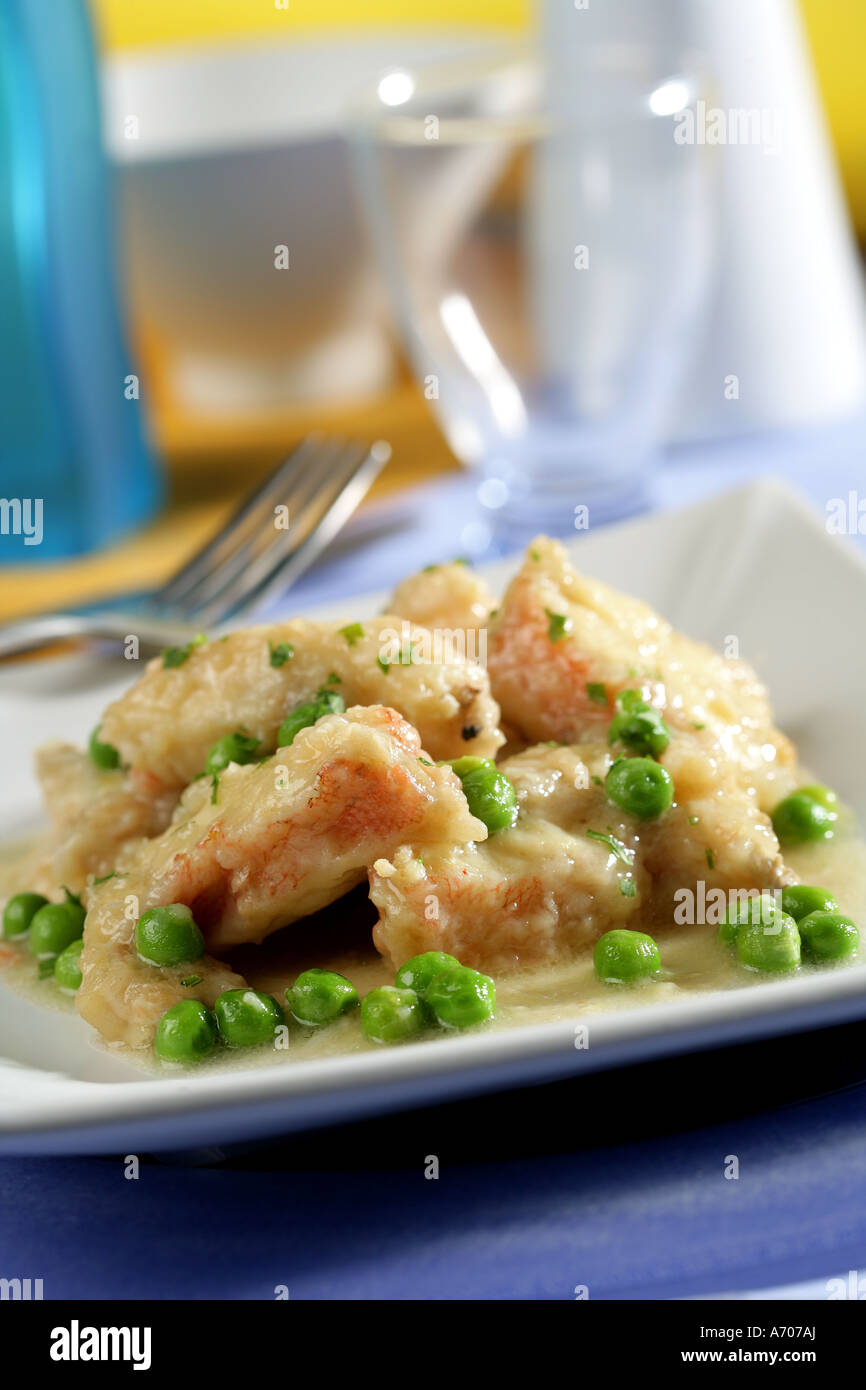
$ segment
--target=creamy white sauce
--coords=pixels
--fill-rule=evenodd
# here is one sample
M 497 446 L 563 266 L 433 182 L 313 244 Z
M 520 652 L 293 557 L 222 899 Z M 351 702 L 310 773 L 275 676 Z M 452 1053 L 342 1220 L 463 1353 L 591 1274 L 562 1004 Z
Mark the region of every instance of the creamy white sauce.
M 769 977 L 742 967 L 735 953 L 718 942 L 716 925 L 674 926 L 654 932 L 660 948 L 663 970 L 660 978 L 633 986 L 606 985 L 595 977 L 591 952 L 569 961 L 496 975 L 497 1017 L 490 1027 L 498 1029 L 580 1018 L 595 1013 L 632 1009 L 712 990 L 739 988 L 762 983 Z M 348 924 L 337 934 L 319 935 L 288 929 L 257 948 L 245 948 L 231 959 L 254 987 L 268 991 L 283 1003 L 285 989 L 302 969 L 314 965 L 336 969 L 351 979 L 362 996 L 376 985 L 393 983 L 392 971 L 374 952 L 366 923 Z M 843 909 L 866 931 L 866 843 L 852 835 L 842 835 L 831 841 L 786 852 L 786 861 L 803 881 L 830 889 Z M 200 1065 L 206 1068 L 280 1064 L 363 1051 L 373 1047 L 362 1036 L 357 1011 L 327 1028 L 315 1032 L 290 1024 L 287 1048 L 215 1053 L 214 1058 Z M 39 980 L 36 964 L 25 947 L 0 942 L 0 980 L 41 1007 L 74 1013 L 74 997 L 60 993 L 51 979 Z M 15 865 L 15 879 L 28 848 L 19 844 L 0 852 L 0 886 L 6 869 Z M 135 1052 L 112 1045 L 111 1053 L 122 1051 L 135 1065 L 161 1070 L 149 1052 Z M 866 962 L 866 941 L 861 939 L 860 953 L 845 964 Z M 444 1040 L 447 1035 L 431 1034 L 431 1040 Z

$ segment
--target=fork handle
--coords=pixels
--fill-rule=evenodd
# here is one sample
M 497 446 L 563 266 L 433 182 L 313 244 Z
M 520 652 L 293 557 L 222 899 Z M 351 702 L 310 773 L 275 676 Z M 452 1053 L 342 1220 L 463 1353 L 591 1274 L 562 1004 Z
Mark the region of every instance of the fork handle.
M 7 624 L 0 631 L 0 661 L 47 648 L 57 643 L 84 640 L 119 644 L 118 656 L 123 655 L 122 646 L 128 637 L 136 637 L 140 647 L 152 651 L 175 645 L 183 645 L 196 635 L 197 629 L 191 624 L 148 618 L 140 614 L 111 612 L 102 614 L 45 614 Z

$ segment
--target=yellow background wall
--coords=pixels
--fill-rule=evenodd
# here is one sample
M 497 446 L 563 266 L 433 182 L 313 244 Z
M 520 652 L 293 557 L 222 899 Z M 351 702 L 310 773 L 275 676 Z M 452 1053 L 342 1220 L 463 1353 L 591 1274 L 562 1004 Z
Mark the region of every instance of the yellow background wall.
M 800 0 L 807 24 L 815 63 L 845 185 L 855 223 L 862 238 L 866 238 L 866 83 L 863 78 L 866 61 L 866 0 Z
M 109 49 L 186 40 L 276 34 L 297 31 L 368 28 L 384 25 L 406 27 L 433 25 L 518 28 L 526 24 L 532 0 L 288 0 L 287 8 L 278 8 L 274 0 L 91 0 L 104 43 Z

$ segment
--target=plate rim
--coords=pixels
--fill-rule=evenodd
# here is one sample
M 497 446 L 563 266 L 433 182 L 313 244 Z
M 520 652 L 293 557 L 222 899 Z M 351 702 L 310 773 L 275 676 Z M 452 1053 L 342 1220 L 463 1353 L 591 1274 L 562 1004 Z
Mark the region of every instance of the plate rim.
M 640 1040 L 650 1044 L 653 1057 L 682 1049 L 677 1045 L 686 1037 L 757 1026 L 759 1034 L 781 1016 L 807 1016 L 830 1003 L 838 1006 L 836 1023 L 866 1015 L 866 963 L 748 986 L 697 993 L 675 1002 L 663 1001 L 630 1010 L 603 1012 L 491 1032 L 412 1043 L 391 1051 L 369 1051 L 311 1059 L 295 1069 L 279 1064 L 195 1076 L 185 1071 L 139 1080 L 83 1081 L 13 1063 L 0 1063 L 0 1097 L 5 1097 L 4 1081 L 34 1072 L 63 1086 L 79 1104 L 68 1120 L 57 1120 L 57 1111 L 20 1129 L 0 1118 L 0 1152 L 8 1140 L 54 1132 L 72 1134 L 95 1125 L 114 1128 L 134 1121 L 172 1119 L 182 1114 L 220 1112 L 281 1099 L 336 1096 L 388 1081 L 396 1086 L 443 1077 L 456 1078 L 494 1064 L 504 1068 L 520 1061 L 535 1063 L 557 1056 L 580 1059 L 564 1072 L 598 1071 L 611 1064 L 617 1050 Z M 584 1050 L 574 1045 L 577 1026 L 603 1036 Z M 728 1042 L 749 1041 L 744 1032 Z M 441 1058 L 450 1058 L 452 1065 L 441 1066 Z

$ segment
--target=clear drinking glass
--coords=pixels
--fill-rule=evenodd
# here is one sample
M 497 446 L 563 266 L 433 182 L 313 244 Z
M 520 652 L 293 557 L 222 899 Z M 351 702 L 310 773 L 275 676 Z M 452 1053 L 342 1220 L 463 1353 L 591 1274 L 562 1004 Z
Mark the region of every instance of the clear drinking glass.
M 455 454 L 479 475 L 478 496 L 488 529 L 569 531 L 582 507 L 595 522 L 636 508 L 664 435 L 678 377 L 690 348 L 711 265 L 711 191 L 704 150 L 689 141 L 685 113 L 694 110 L 700 83 L 687 73 L 652 73 L 648 59 L 622 49 L 593 52 L 592 61 L 565 77 L 536 55 L 514 51 L 432 70 L 388 72 L 354 124 L 358 180 L 378 254 L 413 367 Z

